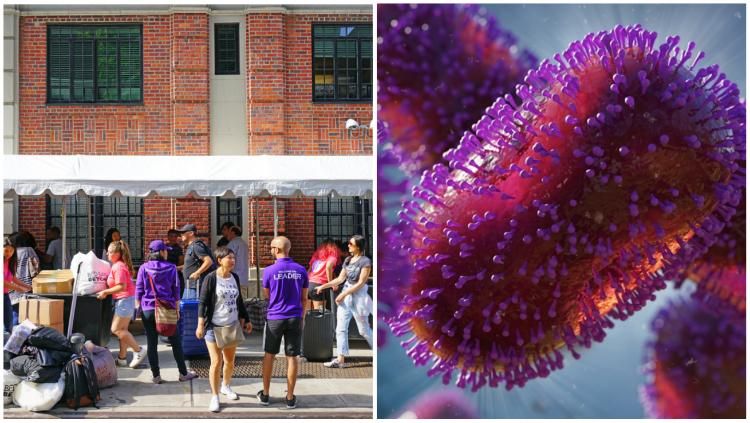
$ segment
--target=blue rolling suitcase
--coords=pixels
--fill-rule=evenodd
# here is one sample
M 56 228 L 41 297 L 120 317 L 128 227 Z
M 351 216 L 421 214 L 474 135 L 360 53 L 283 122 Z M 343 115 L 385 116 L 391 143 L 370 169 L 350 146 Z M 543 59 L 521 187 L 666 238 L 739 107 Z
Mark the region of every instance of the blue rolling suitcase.
M 209 356 L 205 340 L 196 338 L 195 333 L 198 323 L 198 314 L 199 300 L 195 297 L 190 298 L 184 298 L 180 300 L 180 313 L 179 328 L 181 335 L 184 355 L 188 357 Z M 190 290 L 186 289 L 186 294 L 189 295 Z M 194 289 L 192 292 L 196 292 Z

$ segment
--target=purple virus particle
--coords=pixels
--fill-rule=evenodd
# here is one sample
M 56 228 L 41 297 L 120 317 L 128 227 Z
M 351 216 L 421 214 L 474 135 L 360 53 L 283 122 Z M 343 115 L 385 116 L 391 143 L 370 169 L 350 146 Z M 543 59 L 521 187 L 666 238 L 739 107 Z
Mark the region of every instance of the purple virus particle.
M 500 27 L 496 20 L 477 6 L 438 4 L 416 5 L 382 4 L 378 6 L 378 92 L 379 118 L 388 121 L 396 152 L 402 161 L 408 163 L 415 176 L 437 162 L 447 149 L 454 146 L 465 129 L 479 118 L 496 97 L 512 91 L 528 69 L 536 64 L 536 58 L 527 51 L 519 48 L 513 35 Z
M 417 398 L 412 405 L 406 408 L 403 412 L 399 413 L 399 418 L 424 419 L 474 419 L 479 417 L 477 407 L 467 398 L 460 392 L 444 389 L 439 389 L 426 392 Z
M 648 380 L 646 385 L 641 388 L 641 399 L 650 418 L 744 418 L 746 414 L 746 338 L 745 315 L 729 307 L 734 313 L 726 313 L 692 298 L 673 303 L 660 311 L 651 324 L 654 338 L 647 346 L 645 369 Z
M 578 358 L 580 349 L 603 340 L 614 319 L 624 320 L 641 308 L 692 262 L 700 248 L 684 248 L 689 242 L 712 246 L 725 223 L 734 215 L 744 184 L 739 162 L 744 158 L 745 110 L 737 86 L 725 78 L 718 66 L 696 67 L 704 53 L 695 53 L 692 41 L 682 50 L 677 36 L 656 45 L 657 35 L 636 25 L 588 35 L 527 74 L 524 84 L 517 87 L 518 102 L 510 95 L 499 98 L 454 148 L 444 154 L 449 166 L 437 164 L 423 176 L 398 215 L 413 235 L 403 242 L 413 269 L 398 316 L 390 322 L 395 336 L 410 335 L 403 345 L 416 365 L 432 364 L 428 373 L 449 384 L 457 371 L 456 385 L 477 390 L 483 386 L 521 387 L 530 379 L 546 376 L 563 366 L 562 347 Z M 390 283 L 388 274 L 379 283 Z

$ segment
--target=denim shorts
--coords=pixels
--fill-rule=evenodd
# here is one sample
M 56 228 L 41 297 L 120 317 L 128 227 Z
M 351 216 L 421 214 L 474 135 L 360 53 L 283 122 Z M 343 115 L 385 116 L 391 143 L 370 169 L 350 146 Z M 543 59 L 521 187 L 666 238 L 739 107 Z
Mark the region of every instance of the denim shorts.
M 135 309 L 135 299 L 134 295 L 129 297 L 123 298 L 115 301 L 114 306 L 115 314 L 119 317 L 124 318 L 128 318 L 132 319 Z
M 215 334 L 214 336 L 213 326 L 209 325 L 206 330 L 204 336 L 204 340 L 207 342 L 216 343 Z

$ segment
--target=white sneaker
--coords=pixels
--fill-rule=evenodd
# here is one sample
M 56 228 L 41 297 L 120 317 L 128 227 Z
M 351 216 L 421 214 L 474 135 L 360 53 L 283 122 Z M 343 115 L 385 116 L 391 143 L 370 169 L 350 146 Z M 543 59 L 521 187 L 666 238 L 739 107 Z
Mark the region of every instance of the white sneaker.
M 220 390 L 221 394 L 222 394 L 228 397 L 229 399 L 234 400 L 238 400 L 239 396 L 228 386 L 227 386 L 222 383 L 221 389 Z
M 127 367 L 128 363 L 127 364 L 127 359 L 120 359 L 119 357 L 117 358 L 116 359 L 116 366 L 119 367 Z
M 218 394 L 211 397 L 211 398 L 209 406 L 209 411 L 214 412 L 219 412 L 220 410 L 220 403 Z
M 332 361 L 324 363 L 324 366 L 330 368 L 345 368 L 349 366 L 344 362 L 341 362 L 336 358 L 332 360 Z
M 132 361 L 131 362 L 129 366 L 131 368 L 135 368 L 142 363 L 147 356 L 147 347 L 145 346 L 141 346 L 141 351 L 139 352 L 134 352 Z

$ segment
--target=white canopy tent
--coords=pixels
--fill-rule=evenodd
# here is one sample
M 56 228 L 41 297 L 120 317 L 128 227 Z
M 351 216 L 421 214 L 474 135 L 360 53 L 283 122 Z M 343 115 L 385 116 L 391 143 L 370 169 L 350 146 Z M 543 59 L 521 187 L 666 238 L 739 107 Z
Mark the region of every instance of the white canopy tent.
M 201 197 L 241 196 L 274 198 L 274 234 L 277 230 L 276 196 L 349 196 L 372 197 L 375 159 L 371 156 L 108 156 L 67 155 L 3 155 L 4 195 L 13 192 L 19 195 L 43 195 L 68 196 L 82 192 L 90 196 L 107 196 L 116 195 L 138 197 L 157 195 L 168 197 L 184 197 L 191 194 Z M 65 215 L 63 207 L 63 241 L 66 237 Z M 65 257 L 65 242 L 63 242 L 63 257 Z

